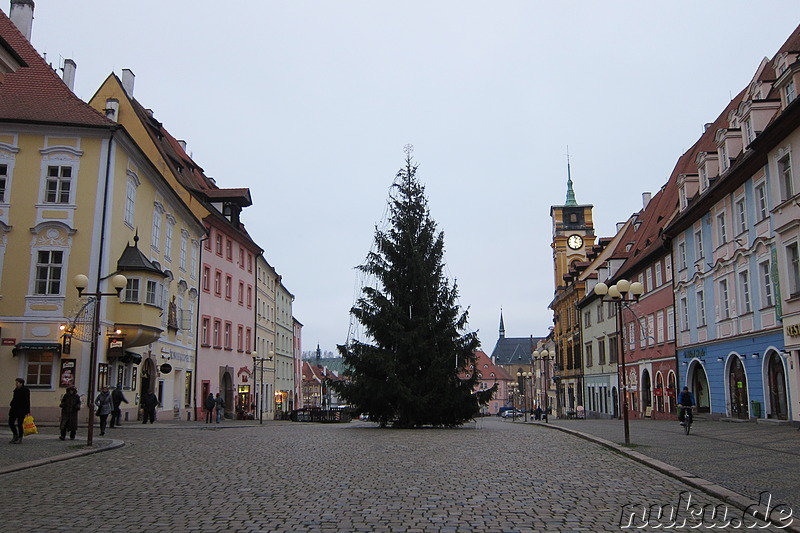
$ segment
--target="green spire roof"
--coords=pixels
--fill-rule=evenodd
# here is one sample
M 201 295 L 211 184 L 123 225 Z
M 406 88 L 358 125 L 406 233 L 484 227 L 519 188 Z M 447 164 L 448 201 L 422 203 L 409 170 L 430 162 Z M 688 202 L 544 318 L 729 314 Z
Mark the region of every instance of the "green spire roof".
M 571 179 L 570 166 L 568 159 L 568 173 L 567 190 L 565 206 L 576 206 L 578 205 L 576 201 L 575 195 L 573 189 L 573 183 Z

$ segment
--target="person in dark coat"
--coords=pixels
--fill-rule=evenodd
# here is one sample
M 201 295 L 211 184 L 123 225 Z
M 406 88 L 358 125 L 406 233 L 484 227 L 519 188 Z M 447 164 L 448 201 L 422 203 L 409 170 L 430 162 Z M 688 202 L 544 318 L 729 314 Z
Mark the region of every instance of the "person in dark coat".
M 124 395 L 122 388 L 122 384 L 118 383 L 115 389 L 111 394 L 112 398 L 113 408 L 111 419 L 109 426 L 111 428 L 121 425 L 121 403 L 128 403 L 128 402 Z
M 113 401 L 111 395 L 107 386 L 103 386 L 100 393 L 98 395 L 95 400 L 95 404 L 97 407 L 97 414 L 100 419 L 100 436 L 104 435 L 109 415 L 113 412 Z
M 220 422 L 224 417 L 225 404 L 224 400 L 218 392 L 215 399 L 216 417 L 216 423 L 220 423 Z
M 78 423 L 78 411 L 80 410 L 81 400 L 75 387 L 68 387 L 60 402 L 61 413 L 60 426 L 60 440 L 65 440 L 67 431 L 69 431 L 71 440 L 75 439 Z
M 154 423 L 156 411 L 156 409 L 159 404 L 159 400 L 157 396 L 153 392 L 149 392 L 144 395 L 142 402 L 142 406 L 144 411 L 142 424 L 146 424 L 149 420 L 151 424 Z
M 25 385 L 25 380 L 21 378 L 16 378 L 12 399 L 10 403 L 9 418 L 8 422 L 13 434 L 12 444 L 17 444 L 21 443 L 23 435 L 23 423 L 24 419 L 30 412 L 30 391 Z
M 204 407 L 206 411 L 206 423 L 211 423 L 213 418 L 213 413 L 215 406 L 215 400 L 213 394 L 209 393 L 208 397 L 205 400 Z

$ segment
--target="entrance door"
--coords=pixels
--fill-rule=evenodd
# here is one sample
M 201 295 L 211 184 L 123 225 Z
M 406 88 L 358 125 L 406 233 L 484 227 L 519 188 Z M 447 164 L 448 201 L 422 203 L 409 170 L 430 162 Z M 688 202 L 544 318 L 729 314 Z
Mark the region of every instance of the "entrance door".
M 693 368 L 691 384 L 691 389 L 695 397 L 697 405 L 697 409 L 699 413 L 710 413 L 710 402 L 708 382 L 707 376 L 702 365 L 695 363 Z
M 769 417 L 783 420 L 787 420 L 788 415 L 785 374 L 783 364 L 779 357 L 775 352 L 771 352 L 768 367 L 768 380 L 770 404 L 770 410 Z
M 747 386 L 747 381 L 743 366 L 740 360 L 737 356 L 732 356 L 729 374 L 729 390 L 731 405 L 731 416 L 741 419 L 748 419 L 749 415 Z

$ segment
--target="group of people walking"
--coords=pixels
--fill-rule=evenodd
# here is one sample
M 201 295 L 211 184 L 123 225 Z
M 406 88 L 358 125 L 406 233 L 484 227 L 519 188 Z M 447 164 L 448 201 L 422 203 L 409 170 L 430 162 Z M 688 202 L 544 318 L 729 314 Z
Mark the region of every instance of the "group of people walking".
M 121 425 L 121 403 L 129 403 L 122 390 L 122 384 L 118 384 L 112 393 L 107 386 L 103 386 L 94 401 L 96 411 L 100 424 L 100 436 L 105 435 L 106 427 L 113 428 Z M 25 417 L 30 414 L 30 390 L 25 385 L 25 380 L 17 377 L 9 411 L 9 426 L 13 433 L 12 445 L 21 443 L 23 436 L 23 424 Z M 61 412 L 59 427 L 60 431 L 59 440 L 65 440 L 68 432 L 71 440 L 75 439 L 78 426 L 78 414 L 81 408 L 81 399 L 75 386 L 69 386 L 62 397 L 59 405 Z M 152 392 L 148 392 L 142 397 L 141 404 L 143 411 L 143 424 L 155 422 L 156 410 L 160 403 L 158 397 Z M 109 424 L 109 414 L 111 417 Z
M 216 396 L 216 399 L 212 393 L 209 393 L 208 397 L 205 399 L 204 406 L 206 413 L 206 423 L 211 423 L 216 410 L 216 423 L 219 423 L 224 416 L 225 404 L 224 400 L 218 392 Z

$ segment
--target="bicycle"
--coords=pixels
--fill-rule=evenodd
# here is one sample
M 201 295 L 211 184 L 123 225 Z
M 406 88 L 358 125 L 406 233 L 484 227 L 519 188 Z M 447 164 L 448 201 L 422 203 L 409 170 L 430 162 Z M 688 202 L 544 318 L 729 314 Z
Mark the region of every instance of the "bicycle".
M 682 406 L 683 422 L 680 423 L 684 428 L 685 434 L 689 435 L 691 427 L 693 420 L 692 412 L 693 408 L 690 406 Z

